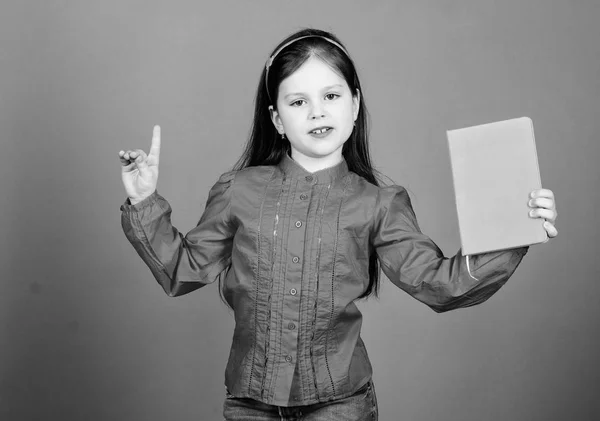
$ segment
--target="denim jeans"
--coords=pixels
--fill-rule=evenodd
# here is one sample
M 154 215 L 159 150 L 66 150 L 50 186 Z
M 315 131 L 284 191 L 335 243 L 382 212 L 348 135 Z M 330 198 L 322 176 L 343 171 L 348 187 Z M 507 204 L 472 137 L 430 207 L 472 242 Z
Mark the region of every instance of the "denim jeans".
M 281 407 L 267 404 L 248 398 L 236 398 L 228 393 L 225 400 L 223 414 L 226 421 L 337 421 L 378 421 L 378 410 L 377 401 L 372 379 L 353 395 L 339 400 L 303 406 Z

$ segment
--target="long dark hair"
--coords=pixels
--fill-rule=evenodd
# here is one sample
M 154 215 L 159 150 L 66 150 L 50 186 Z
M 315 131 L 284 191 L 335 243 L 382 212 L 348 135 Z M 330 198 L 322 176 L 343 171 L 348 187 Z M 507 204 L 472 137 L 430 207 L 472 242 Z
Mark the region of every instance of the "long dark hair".
M 376 186 L 380 186 L 381 174 L 372 166 L 369 149 L 369 118 L 363 93 L 354 63 L 341 42 L 333 33 L 311 28 L 298 31 L 281 42 L 273 51 L 270 57 L 283 46 L 290 43 L 277 54 L 268 70 L 268 82 L 266 78 L 267 68 L 263 68 L 255 98 L 255 109 L 251 132 L 242 154 L 232 170 L 239 170 L 249 167 L 267 165 L 277 165 L 285 154 L 291 155 L 291 146 L 288 139 L 281 139 L 272 122 L 268 107 L 272 105 L 275 110 L 280 83 L 294 72 L 311 57 L 317 57 L 329 65 L 333 70 L 342 75 L 354 96 L 360 91 L 360 106 L 354 129 L 349 139 L 343 145 L 342 154 L 350 170 Z M 367 290 L 358 298 L 364 298 L 373 295 L 378 296 L 380 271 L 375 253 L 372 248 L 369 252 L 369 284 Z M 341 48 L 323 38 L 331 40 L 338 44 Z

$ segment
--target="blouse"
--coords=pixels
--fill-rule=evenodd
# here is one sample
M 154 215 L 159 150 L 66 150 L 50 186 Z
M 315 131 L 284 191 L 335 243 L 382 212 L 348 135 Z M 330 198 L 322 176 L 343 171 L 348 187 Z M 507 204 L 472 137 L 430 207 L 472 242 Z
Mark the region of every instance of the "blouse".
M 234 311 L 235 327 L 225 375 L 225 386 L 233 396 L 254 399 L 271 405 L 288 406 L 307 405 L 351 396 L 371 379 L 372 367 L 360 333 L 362 316 L 354 302 L 369 285 L 369 253 L 375 253 L 382 270 L 392 283 L 436 312 L 442 312 L 483 303 L 509 279 L 527 251 L 527 247 L 463 257 L 460 250 L 452 258 L 446 258 L 436 244 L 420 230 L 407 190 L 399 185 L 377 187 L 351 171 L 344 160 L 335 166 L 310 173 L 286 154 L 278 165 L 251 167 L 222 174 L 210 190 L 204 211 L 196 227 L 184 235 L 171 224 L 171 206 L 157 191 L 134 206 L 128 200 L 120 207 L 123 232 L 169 297 L 181 296 L 220 279 L 225 299 Z

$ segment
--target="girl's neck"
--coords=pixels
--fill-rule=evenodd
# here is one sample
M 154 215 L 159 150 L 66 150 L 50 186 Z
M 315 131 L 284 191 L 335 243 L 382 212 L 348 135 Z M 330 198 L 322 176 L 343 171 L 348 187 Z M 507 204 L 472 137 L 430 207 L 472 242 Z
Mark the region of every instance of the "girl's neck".
M 341 147 L 339 154 L 332 154 L 326 157 L 320 158 L 316 158 L 308 157 L 304 155 L 294 153 L 293 149 L 291 153 L 291 158 L 308 172 L 313 173 L 324 169 L 333 167 L 343 161 L 343 157 L 341 153 Z

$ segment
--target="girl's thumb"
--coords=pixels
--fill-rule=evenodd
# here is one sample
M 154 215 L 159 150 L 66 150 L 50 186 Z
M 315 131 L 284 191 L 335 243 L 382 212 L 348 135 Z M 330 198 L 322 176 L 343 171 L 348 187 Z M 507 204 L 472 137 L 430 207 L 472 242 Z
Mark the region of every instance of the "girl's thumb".
M 139 171 L 141 172 L 145 171 L 148 167 L 146 160 L 142 155 L 140 155 L 135 159 L 135 163 Z

